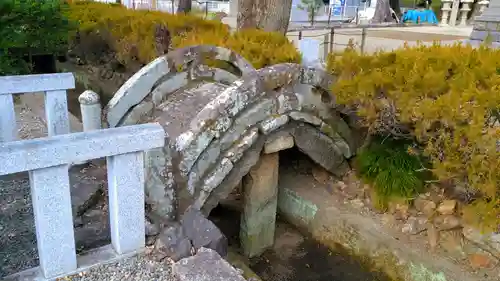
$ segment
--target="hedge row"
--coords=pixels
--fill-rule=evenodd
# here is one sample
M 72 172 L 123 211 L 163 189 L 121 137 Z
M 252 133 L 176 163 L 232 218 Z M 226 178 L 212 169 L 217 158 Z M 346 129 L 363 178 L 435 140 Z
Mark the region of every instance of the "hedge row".
M 67 6 L 62 4 L 59 0 L 26 0 L 22 1 L 18 0 L 2 0 L 0 3 L 0 75 L 15 74 L 25 74 L 31 71 L 30 62 L 33 55 L 52 53 L 60 55 L 65 53 L 67 46 L 68 34 L 72 31 L 74 27 L 70 21 L 64 16 Z
M 460 185 L 472 192 L 480 192 L 485 200 L 474 202 L 475 211 L 471 211 L 472 217 L 479 224 L 487 228 L 496 228 L 500 219 L 499 191 L 500 183 L 500 51 L 483 47 L 477 49 L 458 44 L 451 46 L 427 46 L 407 47 L 391 52 L 380 52 L 373 55 L 363 55 L 349 49 L 340 56 L 333 54 L 329 55 L 328 70 L 339 79 L 332 89 L 336 96 L 338 102 L 350 106 L 363 118 L 364 125 L 374 134 L 403 139 L 412 139 L 423 146 L 422 153 L 429 158 L 432 165 L 432 171 L 439 181 Z M 484 211 L 480 214 L 476 213 L 479 209 Z
M 176 14 L 171 14 L 155 11 L 135 10 L 127 9 L 122 5 L 82 1 L 70 1 L 69 18 L 78 23 L 79 36 L 84 40 L 95 40 L 96 36 L 106 41 L 116 54 L 118 59 L 125 64 L 132 60 L 137 60 L 144 65 L 158 56 L 155 46 L 155 30 L 159 25 L 167 28 L 170 34 L 173 48 L 199 44 L 213 44 L 227 47 L 241 54 L 258 68 L 268 65 L 281 62 L 300 62 L 300 56 L 298 52 L 285 36 L 275 33 L 267 33 L 256 30 L 248 30 L 231 33 L 228 26 L 218 21 L 204 19 L 196 15 Z

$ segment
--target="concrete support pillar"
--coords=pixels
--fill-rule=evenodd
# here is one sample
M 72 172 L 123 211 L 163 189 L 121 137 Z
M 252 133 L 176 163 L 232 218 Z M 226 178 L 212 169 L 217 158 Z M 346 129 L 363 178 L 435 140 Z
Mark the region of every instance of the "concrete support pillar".
M 240 230 L 240 237 L 241 243 L 245 256 L 250 258 L 259 255 L 274 244 L 275 227 L 277 206 L 278 184 L 279 153 L 273 153 L 271 154 L 263 154 L 258 163 L 243 179 L 244 208 L 242 214 Z

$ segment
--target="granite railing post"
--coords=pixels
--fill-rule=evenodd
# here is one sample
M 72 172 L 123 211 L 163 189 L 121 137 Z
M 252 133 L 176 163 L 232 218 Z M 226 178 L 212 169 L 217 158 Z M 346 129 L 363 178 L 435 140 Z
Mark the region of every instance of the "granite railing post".
M 51 136 L 62 134 L 66 134 L 70 132 L 66 92 L 67 89 L 73 89 L 75 86 L 75 80 L 72 73 L 59 73 L 55 74 L 25 75 L 0 77 L 0 142 L 5 142 L 17 140 L 17 130 L 16 117 L 14 109 L 14 103 L 13 94 L 20 94 L 40 92 L 45 92 L 45 109 L 48 135 Z
M 107 157 L 108 173 L 108 184 L 109 208 L 111 236 L 111 242 L 113 247 L 118 254 L 123 254 L 137 250 L 145 246 L 145 196 L 144 185 L 145 181 L 144 168 L 144 155 L 143 151 L 135 152 Z
M 444 26 L 446 26 L 448 25 L 448 21 L 451 10 L 451 7 L 453 0 L 442 0 L 443 6 L 441 10 L 442 11 L 441 22 L 440 24 Z
M 90 90 L 87 90 L 80 95 L 78 99 L 79 100 L 82 119 L 84 133 L 85 132 L 94 130 L 98 130 L 102 128 L 101 117 L 102 111 L 100 102 L 100 98 L 98 94 Z
M 145 243 L 144 199 L 144 164 L 143 151 L 163 147 L 165 142 L 165 132 L 160 124 L 144 124 L 139 125 L 100 130 L 10 142 L 0 143 L 0 176 L 27 171 L 30 171 L 30 181 L 40 266 L 36 277 L 50 279 L 73 273 L 78 270 L 73 224 L 68 164 L 98 158 L 107 157 L 108 161 L 109 208 L 112 240 L 112 246 L 118 255 L 134 252 L 143 248 Z

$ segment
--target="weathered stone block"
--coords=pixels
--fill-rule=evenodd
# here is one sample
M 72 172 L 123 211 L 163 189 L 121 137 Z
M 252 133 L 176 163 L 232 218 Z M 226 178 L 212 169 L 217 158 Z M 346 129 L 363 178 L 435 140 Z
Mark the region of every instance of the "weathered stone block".
M 179 261 L 173 265 L 173 272 L 178 281 L 244 281 L 245 280 L 239 271 L 234 268 L 226 261 L 214 251 L 206 248 L 201 248 L 196 255 Z
M 181 220 L 182 227 L 186 236 L 190 239 L 194 248 L 199 249 L 203 247 L 213 249 L 222 256 L 226 256 L 228 248 L 228 240 L 220 230 L 198 210 L 193 208 L 188 208 L 184 214 Z
M 274 238 L 277 204 L 279 159 L 279 155 L 275 153 L 273 154 L 266 154 L 262 155 L 257 165 L 251 169 L 247 176 L 243 178 L 244 201 L 244 207 L 242 215 L 240 233 L 241 244 L 244 252 L 247 257 L 253 257 L 260 254 L 274 243 Z
M 283 150 L 291 148 L 294 146 L 294 141 L 293 137 L 289 134 L 282 134 L 274 138 L 266 143 L 264 147 L 264 153 L 267 154 L 275 153 L 280 151 Z
M 175 261 L 191 256 L 191 247 L 192 249 L 191 241 L 186 237 L 183 229 L 180 224 L 174 224 L 166 228 L 160 233 L 156 241 L 155 245 L 155 249 L 157 257 L 161 259 L 168 257 Z
M 216 206 L 220 200 L 226 198 L 231 192 L 242 180 L 242 179 L 258 161 L 263 148 L 265 139 L 261 137 L 255 142 L 253 146 L 246 151 L 241 159 L 236 163 L 234 167 L 221 184 L 214 190 L 210 194 L 203 206 L 203 213 L 208 215 L 212 209 L 216 207 Z
M 297 126 L 293 132 L 295 143 L 299 150 L 306 154 L 314 161 L 330 172 L 337 176 L 342 176 L 349 168 L 342 152 L 336 145 L 334 141 L 310 125 L 300 124 L 302 125 Z

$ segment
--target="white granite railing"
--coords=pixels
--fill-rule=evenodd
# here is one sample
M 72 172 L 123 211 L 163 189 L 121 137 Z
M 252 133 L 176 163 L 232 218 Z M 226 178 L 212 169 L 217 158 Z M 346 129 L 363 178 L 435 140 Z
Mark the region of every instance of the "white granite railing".
M 108 179 L 109 209 L 111 232 L 111 244 L 116 255 L 121 255 L 139 250 L 145 246 L 144 173 L 143 151 L 164 146 L 164 129 L 158 124 L 139 125 L 55 136 L 35 139 L 0 143 L 0 176 L 21 172 L 29 171 L 31 192 L 35 222 L 40 267 L 31 273 L 31 280 L 50 279 L 76 272 L 79 267 L 88 265 L 77 264 L 68 170 L 69 164 L 103 157 L 107 157 Z M 112 254 L 108 259 L 114 258 Z
M 0 77 L 0 143 L 17 140 L 18 137 L 17 132 L 16 117 L 14 109 L 14 94 L 22 94 L 40 92 L 45 92 L 45 111 L 48 129 L 48 135 L 51 136 L 70 133 L 70 131 L 67 102 L 66 90 L 75 88 L 75 80 L 72 73 L 59 73 L 55 74 L 28 75 L 12 76 L 6 76 Z

